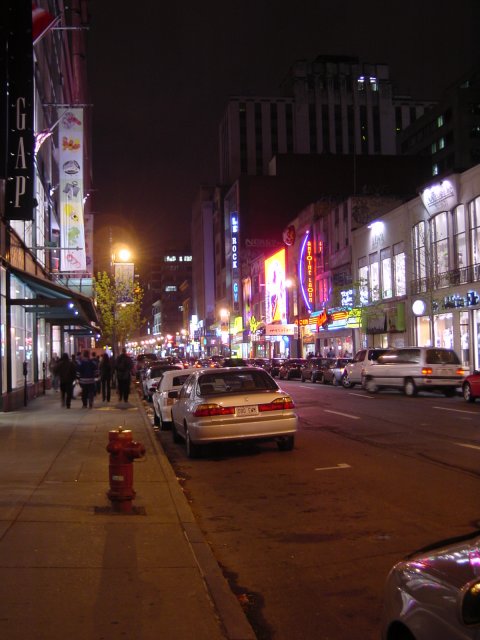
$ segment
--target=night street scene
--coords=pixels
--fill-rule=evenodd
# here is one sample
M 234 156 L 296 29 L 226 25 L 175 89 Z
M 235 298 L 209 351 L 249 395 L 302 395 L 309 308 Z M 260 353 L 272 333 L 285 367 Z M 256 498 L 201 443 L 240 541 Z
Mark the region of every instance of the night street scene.
M 159 3 L 100 0 L 6 0 L 1 7 L 0 339 L 0 636 L 6 640 L 351 640 L 480 640 L 480 3 L 476 0 L 408 0 L 390 7 L 379 0 L 328 2 Z

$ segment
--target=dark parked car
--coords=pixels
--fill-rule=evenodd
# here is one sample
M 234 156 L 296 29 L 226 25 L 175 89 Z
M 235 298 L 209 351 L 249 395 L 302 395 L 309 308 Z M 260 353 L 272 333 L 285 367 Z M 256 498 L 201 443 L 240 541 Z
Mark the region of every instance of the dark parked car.
M 323 378 L 323 382 L 327 384 L 331 384 L 336 385 L 342 384 L 342 378 L 346 365 L 351 362 L 351 358 L 338 358 L 329 363 L 329 367 L 324 371 Z
M 280 368 L 286 360 L 286 358 L 272 358 L 271 361 L 270 371 L 270 375 L 272 375 L 272 377 L 277 377 L 279 374 L 279 370 Z
M 271 362 L 269 359 L 263 358 L 254 358 L 249 361 L 249 363 L 253 366 L 262 368 L 265 370 L 270 373 L 271 367 Z
M 467 402 L 474 402 L 476 398 L 480 398 L 480 370 L 475 370 L 472 374 L 468 375 L 463 382 L 462 387 L 462 394 L 464 398 Z
M 303 368 L 307 362 L 307 360 L 302 358 L 292 358 L 285 361 L 279 369 L 278 377 L 283 380 L 285 379 L 289 380 L 294 378 L 299 379 L 301 378 L 301 372 Z
M 321 382 L 326 382 L 324 378 L 324 373 L 335 359 L 331 358 L 316 357 L 312 357 L 307 359 L 305 366 L 301 370 L 300 376 L 302 383 L 309 379 L 312 383 Z
M 233 357 L 231 358 L 225 358 L 222 363 L 222 367 L 242 367 L 247 366 L 247 362 L 243 358 Z

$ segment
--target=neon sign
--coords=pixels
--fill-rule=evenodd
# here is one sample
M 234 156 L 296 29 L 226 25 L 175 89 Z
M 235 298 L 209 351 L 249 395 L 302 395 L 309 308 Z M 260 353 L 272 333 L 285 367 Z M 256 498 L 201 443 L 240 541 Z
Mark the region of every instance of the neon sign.
M 305 234 L 300 253 L 299 268 L 300 281 L 302 294 L 307 310 L 311 311 L 314 304 L 314 265 L 313 242 L 310 238 L 310 229 Z

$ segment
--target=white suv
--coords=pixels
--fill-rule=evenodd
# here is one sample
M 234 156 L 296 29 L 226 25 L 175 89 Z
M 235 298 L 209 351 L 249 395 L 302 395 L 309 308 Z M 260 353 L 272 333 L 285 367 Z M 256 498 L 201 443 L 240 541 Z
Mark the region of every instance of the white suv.
M 364 373 L 364 388 L 372 394 L 382 388 L 402 389 L 407 396 L 414 396 L 420 390 L 433 391 L 439 391 L 448 397 L 454 396 L 461 385 L 465 376 L 465 372 L 455 351 L 451 349 L 432 347 L 419 347 L 413 346 L 394 349 L 384 354 Z
M 369 348 L 367 349 L 362 349 L 356 353 L 352 361 L 347 364 L 345 368 L 341 379 L 342 385 L 346 388 L 351 388 L 356 384 L 360 384 L 363 386 L 368 369 L 380 356 L 389 351 L 389 348 Z

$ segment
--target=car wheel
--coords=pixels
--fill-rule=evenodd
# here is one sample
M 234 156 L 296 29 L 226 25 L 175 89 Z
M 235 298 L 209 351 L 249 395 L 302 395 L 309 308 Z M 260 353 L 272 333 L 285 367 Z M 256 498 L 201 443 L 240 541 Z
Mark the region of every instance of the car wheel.
M 288 436 L 282 437 L 277 440 L 277 445 L 279 450 L 282 451 L 289 451 L 293 450 L 295 441 L 295 439 L 293 435 L 292 436 Z
M 373 378 L 370 377 L 365 380 L 364 387 L 367 392 L 372 394 L 377 393 L 378 389 L 378 386 Z
M 174 422 L 172 422 L 172 438 L 174 443 L 178 444 L 182 442 L 182 439 L 180 435 L 179 435 Z
M 345 388 L 353 388 L 354 386 L 355 385 L 351 382 L 349 377 L 348 374 L 344 374 L 341 379 L 342 385 Z
M 154 413 L 153 422 L 155 426 L 160 426 L 160 419 L 156 412 L 155 407 L 154 409 Z
M 410 378 L 404 381 L 404 391 L 405 395 L 409 397 L 413 397 L 417 395 L 418 391 L 413 379 Z
M 475 402 L 475 397 L 472 393 L 471 386 L 468 382 L 465 382 L 462 389 L 463 395 L 464 400 L 471 403 Z
M 185 425 L 185 433 L 186 449 L 187 457 L 191 459 L 198 458 L 200 453 L 200 446 L 192 442 L 190 436 L 189 431 L 187 425 Z

